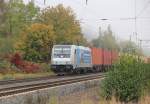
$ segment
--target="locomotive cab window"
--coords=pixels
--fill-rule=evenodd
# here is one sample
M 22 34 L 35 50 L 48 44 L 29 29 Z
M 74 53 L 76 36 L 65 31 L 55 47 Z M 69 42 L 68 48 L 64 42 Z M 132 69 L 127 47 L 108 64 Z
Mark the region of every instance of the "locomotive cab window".
M 70 58 L 71 52 L 71 47 L 69 46 L 56 46 L 54 49 L 54 56 L 52 57 L 57 58 Z

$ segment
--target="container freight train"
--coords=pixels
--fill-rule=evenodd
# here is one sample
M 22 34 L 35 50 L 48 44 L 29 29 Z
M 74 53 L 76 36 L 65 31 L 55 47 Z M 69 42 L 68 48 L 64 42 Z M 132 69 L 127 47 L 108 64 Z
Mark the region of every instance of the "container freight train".
M 113 62 L 117 59 L 118 55 L 119 54 L 115 51 L 109 51 L 104 49 L 91 47 L 92 48 L 87 47 L 72 45 L 54 45 L 52 50 L 51 63 L 51 67 L 54 72 L 58 74 L 73 73 L 86 73 L 87 71 L 96 72 L 103 71 L 107 69 L 112 66 Z

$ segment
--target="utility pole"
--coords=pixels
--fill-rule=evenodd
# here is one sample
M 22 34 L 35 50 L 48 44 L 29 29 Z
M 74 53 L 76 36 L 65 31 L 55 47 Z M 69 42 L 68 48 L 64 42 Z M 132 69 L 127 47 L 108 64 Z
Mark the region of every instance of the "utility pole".
M 137 4 L 136 0 L 135 1 L 135 30 L 136 42 L 138 45 L 138 39 L 137 26 L 137 11 L 136 7 L 137 9 Z
M 88 1 L 89 0 L 86 0 L 86 6 L 88 2 Z
M 142 40 L 139 40 L 139 44 L 138 45 L 141 50 L 142 47 Z
M 130 43 L 132 40 L 132 35 L 130 35 L 129 37 Z
M 102 35 L 101 28 L 100 26 L 99 28 L 99 36 L 101 36 Z

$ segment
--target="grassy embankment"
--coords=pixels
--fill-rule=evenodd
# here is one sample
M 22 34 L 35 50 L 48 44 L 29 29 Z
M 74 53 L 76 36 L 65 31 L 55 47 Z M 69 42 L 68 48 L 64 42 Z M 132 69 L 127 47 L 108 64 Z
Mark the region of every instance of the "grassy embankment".
M 40 73 L 13 73 L 1 74 L 0 72 L 0 80 L 4 80 L 15 79 L 19 79 L 32 78 L 40 77 L 54 75 L 54 73 L 52 72 L 42 72 Z

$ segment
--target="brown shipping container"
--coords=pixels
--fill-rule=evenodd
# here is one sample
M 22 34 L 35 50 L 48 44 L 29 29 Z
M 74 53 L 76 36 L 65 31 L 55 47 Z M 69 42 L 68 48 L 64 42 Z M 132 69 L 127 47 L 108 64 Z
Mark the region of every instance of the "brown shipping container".
M 99 48 L 95 48 L 93 47 L 91 48 L 92 52 L 92 64 L 95 65 L 102 65 L 103 63 L 103 49 Z

